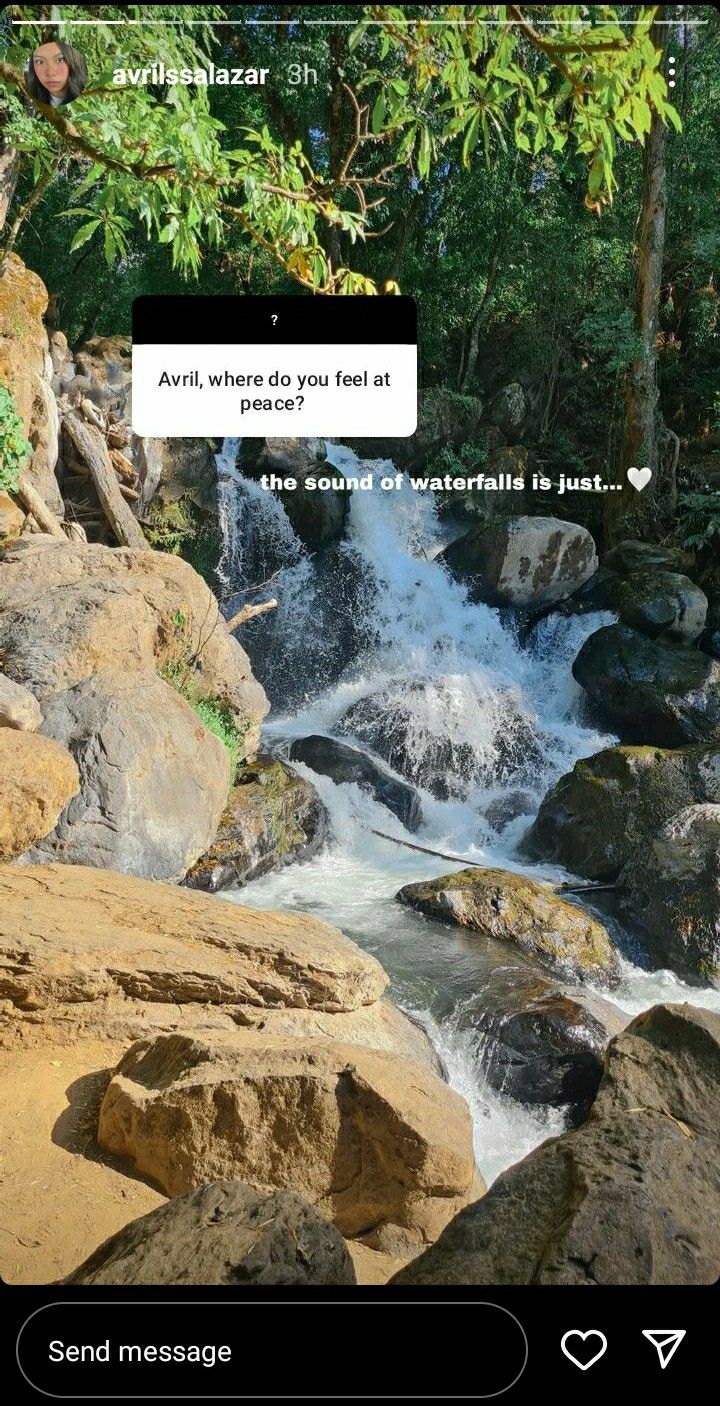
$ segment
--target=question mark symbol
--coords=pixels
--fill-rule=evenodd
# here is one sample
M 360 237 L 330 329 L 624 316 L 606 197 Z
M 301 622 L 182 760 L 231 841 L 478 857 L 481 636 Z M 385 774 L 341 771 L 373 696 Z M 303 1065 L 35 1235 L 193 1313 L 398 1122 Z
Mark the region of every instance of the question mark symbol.
M 304 403 L 304 395 L 301 394 L 296 397 L 297 405 L 298 410 L 301 410 Z
M 277 314 L 272 314 L 271 316 L 271 320 L 273 324 L 274 327 L 278 320 L 278 318 Z

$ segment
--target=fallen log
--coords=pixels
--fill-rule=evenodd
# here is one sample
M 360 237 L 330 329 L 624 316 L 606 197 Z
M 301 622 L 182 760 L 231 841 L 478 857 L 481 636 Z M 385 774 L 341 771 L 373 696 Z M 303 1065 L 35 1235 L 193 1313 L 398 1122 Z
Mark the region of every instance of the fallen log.
M 33 518 L 42 531 L 55 537 L 67 540 L 66 535 L 59 519 L 46 504 L 34 487 L 26 479 L 21 478 L 18 486 L 17 495 L 23 506 Z
M 77 412 L 72 411 L 64 418 L 64 426 L 78 453 L 89 468 L 104 513 L 118 541 L 123 545 L 142 550 L 151 550 L 143 531 L 124 498 L 103 436 L 98 429 L 84 421 Z
M 232 632 L 241 625 L 255 617 L 276 608 L 278 604 L 278 600 L 274 598 L 257 605 L 246 605 L 229 620 L 226 622 L 228 630 Z

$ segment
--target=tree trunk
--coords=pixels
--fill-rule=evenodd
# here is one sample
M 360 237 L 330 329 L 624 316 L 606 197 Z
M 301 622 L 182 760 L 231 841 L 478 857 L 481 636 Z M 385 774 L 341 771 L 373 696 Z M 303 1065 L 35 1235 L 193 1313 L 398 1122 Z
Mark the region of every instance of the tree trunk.
M 86 422 L 74 411 L 64 417 L 64 426 L 80 456 L 88 466 L 104 513 L 117 539 L 122 544 L 136 549 L 151 550 L 138 522 L 124 498 L 103 436 L 99 430 Z
M 629 513 L 640 521 L 651 505 L 660 485 L 663 446 L 666 439 L 658 410 L 657 341 L 665 241 L 666 209 L 666 127 L 654 111 L 644 151 L 642 197 L 637 236 L 637 260 L 631 303 L 640 349 L 624 377 L 624 418 L 621 447 L 614 479 L 623 486 L 621 491 L 608 492 L 605 513 L 605 534 L 610 543 L 622 534 L 621 519 Z M 654 477 L 641 496 L 626 480 L 627 469 L 650 467 Z M 663 48 L 664 32 L 656 25 L 650 33 L 656 47 Z

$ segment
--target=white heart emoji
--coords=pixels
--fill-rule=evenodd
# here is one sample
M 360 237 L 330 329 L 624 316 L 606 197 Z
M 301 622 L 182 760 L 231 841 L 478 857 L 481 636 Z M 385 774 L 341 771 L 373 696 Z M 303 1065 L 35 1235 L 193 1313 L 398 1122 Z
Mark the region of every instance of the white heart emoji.
M 603 1356 L 607 1349 L 607 1340 L 604 1334 L 598 1330 L 588 1330 L 584 1332 L 580 1330 L 568 1330 L 561 1339 L 561 1349 L 564 1355 L 570 1359 L 580 1370 L 586 1371 Z M 597 1351 L 587 1360 L 574 1354 L 566 1344 L 573 1338 L 581 1340 L 584 1345 L 588 1339 L 595 1339 L 599 1340 L 600 1345 Z
M 640 493 L 648 484 L 652 478 L 652 470 L 648 467 L 639 468 L 632 467 L 627 470 L 627 478 L 631 485 Z

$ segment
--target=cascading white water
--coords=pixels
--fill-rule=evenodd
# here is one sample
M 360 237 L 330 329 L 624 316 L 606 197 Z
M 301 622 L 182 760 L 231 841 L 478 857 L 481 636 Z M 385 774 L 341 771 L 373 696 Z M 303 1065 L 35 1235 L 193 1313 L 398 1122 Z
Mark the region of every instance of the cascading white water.
M 254 513 L 255 531 L 279 544 L 284 562 L 280 591 L 284 618 L 271 643 L 277 655 L 269 742 L 281 750 L 292 738 L 328 732 L 396 760 L 402 755 L 403 771 L 421 789 L 424 823 L 418 834 L 409 837 L 398 819 L 355 785 L 338 785 L 299 766 L 320 793 L 332 819 L 332 841 L 316 859 L 275 872 L 228 897 L 249 906 L 305 909 L 334 923 L 378 957 L 392 977 L 394 999 L 423 1020 L 445 1062 L 451 1082 L 467 1099 L 474 1113 L 477 1160 L 487 1180 L 563 1126 L 561 1113 L 523 1107 L 491 1090 L 481 1067 L 484 1039 L 466 1017 L 486 981 L 478 941 L 422 919 L 394 901 L 402 884 L 448 872 L 449 862 L 405 849 L 371 834 L 373 830 L 539 877 L 557 877 L 560 871 L 527 864 L 518 857 L 515 844 L 548 787 L 579 758 L 615 740 L 598 733 L 583 720 L 584 695 L 572 678 L 571 664 L 587 635 L 614 617 L 604 614 L 549 619 L 536 629 L 530 647 L 521 649 L 513 630 L 495 610 L 471 602 L 436 557 L 443 538 L 434 497 L 411 489 L 355 491 L 336 571 L 352 583 L 351 599 L 342 602 L 364 625 L 337 681 L 308 687 L 305 701 L 286 708 L 283 679 L 332 636 L 338 616 L 336 589 L 319 589 L 316 566 L 302 549 L 278 501 L 240 476 L 235 484 L 237 514 Z M 670 973 L 646 973 L 624 962 L 625 984 L 613 998 L 633 1014 L 658 999 L 688 1000 L 720 1008 L 719 994 L 688 988 Z M 329 444 L 327 455 L 340 472 L 393 473 L 393 465 L 359 464 L 349 448 Z

